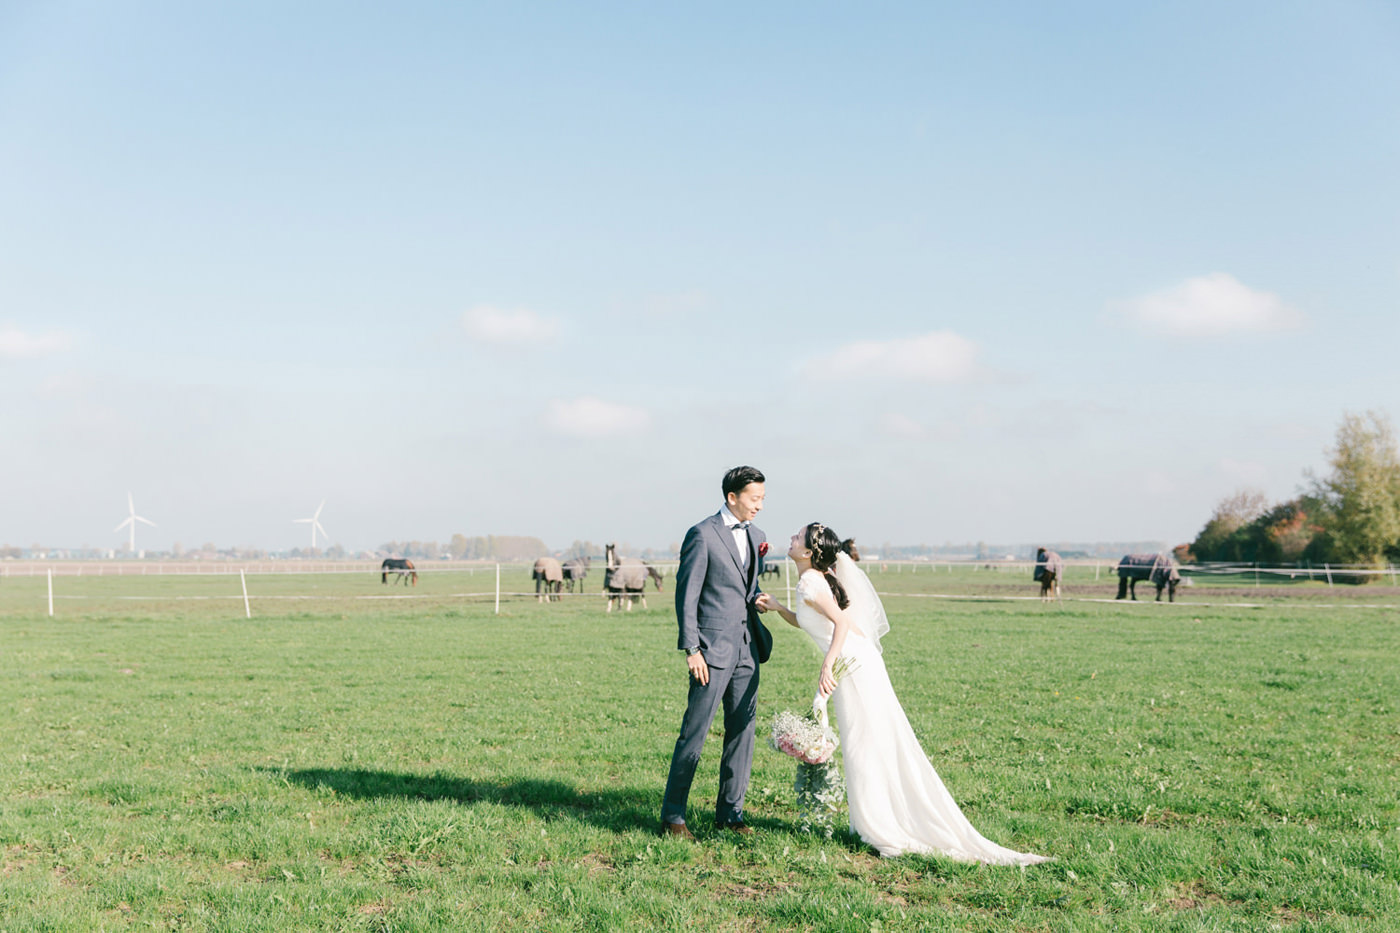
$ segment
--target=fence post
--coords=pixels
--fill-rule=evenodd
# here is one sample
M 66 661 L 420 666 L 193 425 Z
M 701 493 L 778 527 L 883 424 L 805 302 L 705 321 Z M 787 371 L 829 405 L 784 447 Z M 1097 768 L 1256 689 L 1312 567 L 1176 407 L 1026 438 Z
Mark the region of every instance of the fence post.
M 500 565 L 498 561 L 496 564 L 495 608 L 495 614 L 499 614 L 500 596 Z
M 53 590 L 53 572 L 51 567 L 47 569 L 48 587 L 48 616 L 53 617 L 54 613 Z
M 1333 584 L 1332 577 L 1330 571 L 1330 565 L 1325 562 L 1324 568 L 1326 575 L 1327 581 L 1330 588 Z
M 250 619 L 251 617 L 251 612 L 248 593 L 246 585 L 246 577 L 243 567 L 239 571 L 245 605 L 245 616 Z
M 1256 561 L 1254 564 L 1255 588 L 1259 588 L 1259 576 L 1258 563 Z
M 790 571 L 791 569 L 791 561 L 785 558 L 784 561 L 784 572 L 786 595 L 786 601 L 790 606 L 793 601 Z

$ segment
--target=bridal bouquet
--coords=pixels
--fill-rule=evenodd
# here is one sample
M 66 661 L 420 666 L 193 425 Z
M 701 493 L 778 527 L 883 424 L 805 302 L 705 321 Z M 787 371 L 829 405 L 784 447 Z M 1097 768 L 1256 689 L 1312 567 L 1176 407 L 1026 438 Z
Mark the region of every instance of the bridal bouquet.
M 818 692 L 809 711 L 799 714 L 785 710 L 774 714 L 769 745 L 798 761 L 794 787 L 799 810 L 800 826 L 803 831 L 819 831 L 827 838 L 831 838 L 835 828 L 834 819 L 845 798 L 843 775 L 835 753 L 839 745 L 839 738 L 829 724 L 826 707 L 828 696 Z M 834 666 L 833 673 L 837 681 L 852 669 L 849 661 L 843 657 Z

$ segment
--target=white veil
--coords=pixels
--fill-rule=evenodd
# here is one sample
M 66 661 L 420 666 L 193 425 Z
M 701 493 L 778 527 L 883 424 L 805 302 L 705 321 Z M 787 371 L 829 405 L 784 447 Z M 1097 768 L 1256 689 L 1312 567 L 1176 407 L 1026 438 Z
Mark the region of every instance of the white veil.
M 849 600 L 846 611 L 856 626 L 874 642 L 878 650 L 882 651 L 880 640 L 890 627 L 882 602 L 868 577 L 845 552 L 839 552 L 834 568 L 834 574 L 845 590 Z

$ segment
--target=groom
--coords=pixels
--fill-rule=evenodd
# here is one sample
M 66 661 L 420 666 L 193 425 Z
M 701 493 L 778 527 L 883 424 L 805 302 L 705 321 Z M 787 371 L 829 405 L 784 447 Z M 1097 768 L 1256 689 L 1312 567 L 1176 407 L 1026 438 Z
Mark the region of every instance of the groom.
M 719 512 L 690 528 L 684 538 L 676 582 L 676 610 L 679 628 L 678 648 L 685 652 L 689 676 L 688 703 L 674 751 L 661 812 L 662 834 L 694 840 L 685 823 L 687 800 L 707 732 L 721 704 L 724 710 L 724 733 L 715 826 L 745 835 L 753 832 L 743 821 L 743 800 L 750 779 L 760 665 L 768 659 L 773 639 L 757 616 L 758 584 L 768 546 L 764 534 L 750 523 L 764 505 L 765 477 L 758 469 L 742 465 L 727 472 L 722 483 L 725 505 Z

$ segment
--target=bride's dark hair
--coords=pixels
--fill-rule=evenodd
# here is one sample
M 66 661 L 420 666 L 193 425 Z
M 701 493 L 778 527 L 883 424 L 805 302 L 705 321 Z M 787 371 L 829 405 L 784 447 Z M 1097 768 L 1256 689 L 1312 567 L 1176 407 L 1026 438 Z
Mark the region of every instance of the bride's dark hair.
M 829 585 L 839 608 L 846 609 L 849 605 L 849 597 L 832 570 L 836 563 L 838 554 L 845 551 L 854 561 L 859 559 L 854 539 L 842 539 L 830 528 L 820 523 L 810 523 L 805 529 L 804 546 L 810 550 L 812 567 L 822 573 Z

